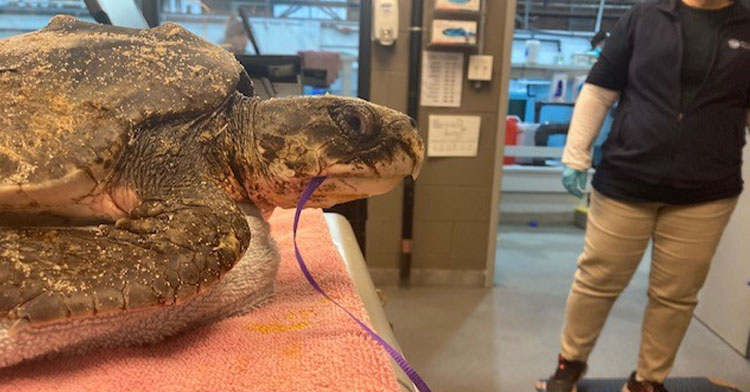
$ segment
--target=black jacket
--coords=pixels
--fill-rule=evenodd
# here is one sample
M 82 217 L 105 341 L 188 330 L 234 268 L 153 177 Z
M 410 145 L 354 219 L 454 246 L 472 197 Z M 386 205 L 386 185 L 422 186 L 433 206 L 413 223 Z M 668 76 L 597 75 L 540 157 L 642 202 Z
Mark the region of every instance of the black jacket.
M 625 194 L 635 198 L 677 204 L 706 202 L 736 196 L 742 191 L 742 148 L 745 143 L 745 127 L 750 100 L 750 0 L 740 1 L 738 14 L 727 22 L 722 29 L 711 69 L 695 99 L 682 111 L 680 103 L 683 42 L 679 14 L 680 0 L 662 0 L 637 4 L 617 25 L 586 82 L 622 93 L 612 130 L 603 147 L 603 158 L 593 181 L 595 188 L 603 194 L 616 197 Z

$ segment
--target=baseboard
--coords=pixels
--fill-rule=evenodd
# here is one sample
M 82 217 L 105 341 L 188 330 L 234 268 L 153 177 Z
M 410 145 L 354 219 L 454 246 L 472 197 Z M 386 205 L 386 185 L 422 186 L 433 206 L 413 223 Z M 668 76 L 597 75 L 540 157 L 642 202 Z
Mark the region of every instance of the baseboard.
M 479 270 L 457 270 L 435 269 L 412 269 L 410 276 L 410 284 L 414 286 L 441 286 L 464 287 L 485 287 L 486 278 L 485 271 Z M 399 271 L 395 268 L 376 268 L 370 267 L 369 270 L 373 281 L 376 286 L 391 286 L 399 284 Z
M 575 216 L 573 211 L 570 212 L 565 212 L 555 213 L 549 212 L 545 213 L 515 212 L 500 212 L 499 224 L 528 224 L 532 222 L 543 225 L 567 225 L 575 223 Z

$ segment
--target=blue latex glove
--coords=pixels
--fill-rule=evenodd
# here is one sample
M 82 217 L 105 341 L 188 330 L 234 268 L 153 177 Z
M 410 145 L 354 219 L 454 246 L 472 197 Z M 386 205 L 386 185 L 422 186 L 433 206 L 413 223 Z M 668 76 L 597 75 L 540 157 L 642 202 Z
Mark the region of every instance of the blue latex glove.
M 587 171 L 580 171 L 567 167 L 563 170 L 562 182 L 566 190 L 573 195 L 579 198 L 583 198 L 584 192 L 586 188 L 588 174 Z

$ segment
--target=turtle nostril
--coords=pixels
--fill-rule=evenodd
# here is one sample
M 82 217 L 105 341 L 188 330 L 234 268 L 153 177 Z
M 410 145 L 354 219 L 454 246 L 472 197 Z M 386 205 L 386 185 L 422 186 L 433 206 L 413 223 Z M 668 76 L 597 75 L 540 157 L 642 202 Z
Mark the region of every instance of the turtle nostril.
M 414 118 L 410 117 L 409 116 L 410 123 L 412 127 L 416 129 L 418 125 L 417 121 Z

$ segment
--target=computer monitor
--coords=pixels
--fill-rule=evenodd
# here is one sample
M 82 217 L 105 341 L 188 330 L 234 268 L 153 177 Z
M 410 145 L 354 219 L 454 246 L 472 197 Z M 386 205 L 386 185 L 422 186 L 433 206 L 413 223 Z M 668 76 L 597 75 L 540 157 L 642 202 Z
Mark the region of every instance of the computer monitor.
M 275 97 L 282 97 L 302 94 L 302 60 L 300 56 L 292 55 L 266 55 L 260 56 L 252 55 L 236 54 L 235 56 L 245 69 L 250 77 L 253 81 L 255 89 L 255 94 L 264 99 Z

